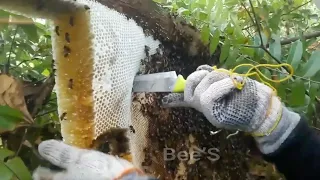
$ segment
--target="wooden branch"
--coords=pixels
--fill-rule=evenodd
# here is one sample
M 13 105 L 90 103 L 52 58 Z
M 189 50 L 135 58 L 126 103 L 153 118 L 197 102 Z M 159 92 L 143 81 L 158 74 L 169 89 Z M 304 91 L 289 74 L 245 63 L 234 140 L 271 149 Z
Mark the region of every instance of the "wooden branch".
M 251 18 L 254 24 L 256 25 L 260 40 L 261 44 L 260 42 L 260 48 L 264 50 L 267 54 L 279 64 L 281 64 L 281 61 L 271 54 L 270 52 L 263 43 L 263 41 L 261 31 L 260 24 L 258 22 L 258 18 L 254 10 L 254 7 L 251 0 L 249 0 L 250 6 L 251 7 L 254 19 L 254 20 Z M 288 73 L 290 72 L 288 68 L 284 67 L 283 67 Z M 250 13 L 246 8 L 246 10 L 250 17 Z
M 311 2 L 313 1 L 311 0 L 310 0 L 305 3 L 296 7 L 288 12 L 281 15 L 282 16 L 287 15 L 300 8 L 306 5 Z
M 171 15 L 157 4 L 150 0 L 97 0 L 102 4 L 121 13 L 125 14 L 129 18 L 131 18 L 136 21 L 138 25 L 144 29 L 145 34 L 150 34 L 155 38 L 161 41 L 164 45 L 167 43 L 174 43 L 177 47 L 181 46 L 184 52 L 188 52 L 188 55 L 195 56 L 205 52 L 207 54 L 201 54 L 209 59 L 210 55 L 208 46 L 204 45 L 201 40 L 201 36 L 199 31 L 194 27 L 187 24 L 183 18 Z
M 300 37 L 295 37 L 291 38 L 285 39 L 280 42 L 282 46 L 283 45 L 289 44 L 300 39 Z M 320 36 L 320 31 L 315 31 L 317 32 L 313 32 L 308 34 L 303 35 L 304 38 L 307 39 L 315 38 Z

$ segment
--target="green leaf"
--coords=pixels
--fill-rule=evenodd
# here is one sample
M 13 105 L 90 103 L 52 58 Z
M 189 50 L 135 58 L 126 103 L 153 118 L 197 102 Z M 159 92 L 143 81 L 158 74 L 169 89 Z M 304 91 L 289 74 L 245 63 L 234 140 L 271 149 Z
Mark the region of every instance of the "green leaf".
M 208 26 L 205 25 L 205 27 L 204 25 L 201 31 L 201 39 L 205 45 L 209 43 L 210 34 L 210 30 Z
M 241 50 L 240 51 L 241 53 L 250 57 L 253 57 L 254 56 L 256 51 L 255 50 L 254 48 L 244 47 L 239 49 Z
M 269 20 L 268 18 L 268 23 L 271 30 L 276 33 L 277 32 L 280 30 L 279 26 L 280 20 L 281 22 L 281 17 L 282 13 L 280 12 L 274 14 L 273 15 Z
M 220 59 L 219 57 L 220 64 L 221 63 L 223 63 L 225 61 L 229 54 L 230 46 L 230 42 L 227 38 L 224 42 L 224 44 L 221 49 Z
M 298 66 L 300 63 L 302 57 L 303 51 L 303 46 L 301 41 L 299 40 L 298 40 L 294 42 L 291 46 L 288 57 L 287 62 L 287 63 L 292 65 L 292 66 L 295 71 L 298 67 Z
M 49 77 L 50 73 L 51 72 L 47 69 L 43 70 L 43 72 L 41 74 L 47 77 Z
M 4 106 L 0 105 L 0 114 L 6 116 L 8 116 L 16 118 L 23 118 L 23 113 L 20 111 L 12 108 L 8 106 Z
M 320 58 L 319 60 L 320 55 L 320 51 L 318 50 L 317 50 L 313 52 L 311 56 L 307 62 L 304 66 L 302 70 L 302 71 L 304 75 L 302 76 L 308 78 L 314 76 L 320 69 Z
M 229 7 L 231 7 L 235 6 L 239 4 L 239 1 L 237 0 L 225 0 L 225 5 Z M 211 0 L 209 0 L 209 1 L 210 1 Z
M 0 30 L 3 28 L 8 26 L 5 22 L 5 21 L 8 22 L 9 21 L 10 13 L 2 10 L 0 10 L 0 17 L 3 21 L 4 22 L 0 24 Z
M 310 102 L 310 103 L 314 103 L 315 101 L 316 96 L 319 89 L 319 87 L 320 85 L 315 83 L 311 83 L 309 90 Z
M 177 11 L 178 14 L 181 15 L 189 15 L 190 14 L 190 10 L 186 9 L 182 7 L 180 7 Z
M 300 106 L 304 105 L 305 101 L 305 89 L 304 82 L 302 80 L 298 79 L 292 84 L 291 89 L 291 93 L 289 98 L 289 102 L 290 106 Z
M 209 48 L 210 50 L 210 54 L 213 54 L 215 51 L 219 43 L 220 37 L 220 33 L 219 29 L 216 29 L 214 32 L 210 42 L 210 46 Z
M 0 168 L 1 180 L 12 180 L 14 176 L 20 180 L 32 180 L 31 174 L 28 169 L 23 162 L 19 157 L 10 158 L 10 156 L 13 156 L 14 154 L 15 153 L 7 149 L 0 149 Z
M 199 20 L 203 21 L 207 20 L 208 16 L 208 14 L 204 11 L 200 11 L 199 10 L 198 15 Z
M 317 126 L 315 125 L 317 124 L 312 124 L 314 122 L 312 121 L 315 117 L 313 116 L 315 113 L 317 111 L 314 103 L 310 103 L 307 108 L 307 112 L 306 115 L 308 119 L 309 123 L 313 125 L 313 126 Z
M 0 106 L 0 129 L 13 130 L 17 124 L 23 120 L 23 113 L 19 111 L 8 106 Z
M 231 23 L 229 23 L 225 29 L 225 32 L 229 35 L 233 35 L 234 31 L 234 27 L 231 26 Z
M 212 9 L 215 4 L 215 1 L 217 0 L 209 0 L 207 6 L 206 5 L 207 10 L 207 14 L 211 14 Z
M 227 69 L 233 68 L 233 67 L 235 64 L 237 58 L 239 54 L 239 49 L 234 47 L 233 46 L 232 50 L 229 51 L 229 57 L 228 55 L 227 59 L 225 63 L 226 68 L 227 66 Z
M 275 58 L 281 61 L 281 51 L 280 36 L 278 35 L 272 34 L 271 37 L 271 42 L 269 46 L 270 52 Z
M 319 31 L 320 29 L 320 24 L 317 24 L 311 27 L 311 29 L 315 31 Z
M 249 37 L 244 36 L 242 29 L 240 26 L 241 22 L 240 23 L 239 17 L 234 14 L 230 14 L 230 20 L 232 24 L 234 27 L 234 31 L 233 35 L 234 33 L 235 38 L 239 39 L 238 42 L 238 44 L 244 44 L 247 42 L 243 42 Z
M 254 57 L 257 61 L 261 61 L 260 60 L 264 55 L 265 53 L 263 49 L 259 48 L 255 48 L 254 51 Z M 254 37 L 254 46 L 260 46 L 261 44 L 261 42 L 259 34 L 257 33 Z M 266 45 L 267 41 L 267 37 L 263 34 L 265 33 L 261 33 L 263 44 Z
M 272 75 L 269 69 L 264 68 L 262 69 L 261 70 L 261 71 L 265 77 L 268 77 L 266 78 L 272 79 Z
M 38 42 L 39 39 L 37 31 L 37 26 L 33 24 L 21 24 L 23 25 L 19 25 L 28 36 L 29 40 L 30 40 L 34 42 Z
M 286 89 L 288 85 L 285 83 L 278 83 L 276 87 L 277 89 L 277 94 L 282 100 L 284 102 L 286 101 L 287 97 Z
M 28 52 L 29 53 L 34 53 L 34 51 L 32 47 L 32 44 L 30 43 L 21 43 L 17 46 L 20 48 Z
M 222 14 L 224 13 L 223 9 L 224 11 L 223 5 L 223 1 L 220 0 L 216 1 L 216 2 L 214 6 L 214 9 L 211 14 L 212 16 L 212 20 L 215 22 L 213 23 L 220 26 L 223 23 L 221 22 L 225 22 L 225 19 L 222 19 Z

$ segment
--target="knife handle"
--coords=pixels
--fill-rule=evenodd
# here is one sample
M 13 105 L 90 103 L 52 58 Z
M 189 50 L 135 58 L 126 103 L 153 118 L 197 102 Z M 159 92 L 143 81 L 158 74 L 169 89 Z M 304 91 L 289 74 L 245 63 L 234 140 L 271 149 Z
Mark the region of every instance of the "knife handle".
M 180 93 L 184 92 L 185 84 L 186 86 L 186 81 L 182 75 L 178 75 L 177 79 L 172 92 L 176 93 Z

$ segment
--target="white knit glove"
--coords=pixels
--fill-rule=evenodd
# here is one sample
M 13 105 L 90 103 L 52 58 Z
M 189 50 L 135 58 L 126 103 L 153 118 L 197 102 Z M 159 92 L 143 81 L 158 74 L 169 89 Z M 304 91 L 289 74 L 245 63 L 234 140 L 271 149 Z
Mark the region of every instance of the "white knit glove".
M 51 180 L 99 180 L 128 179 L 132 180 L 135 179 L 144 180 L 149 179 L 145 176 L 140 176 L 142 172 L 134 168 L 132 164 L 125 160 L 120 158 L 102 153 L 97 151 L 91 150 L 81 149 L 67 145 L 61 141 L 53 140 L 49 140 L 47 141 L 43 141 L 38 147 L 40 155 L 51 163 L 66 170 L 64 171 L 53 171 L 47 168 L 39 167 L 34 171 L 33 176 L 33 180 L 44 180 L 42 179 Z
M 278 97 L 274 95 L 273 91 L 270 87 L 251 79 L 233 75 L 230 77 L 229 73 L 221 72 L 221 69 L 214 71 L 211 66 L 206 65 L 202 65 L 186 79 L 186 86 L 183 94 L 172 93 L 163 98 L 163 105 L 167 107 L 191 107 L 203 113 L 205 116 L 214 126 L 231 130 L 239 130 L 251 133 L 255 136 L 260 148 L 263 153 L 270 153 L 277 149 L 287 135 L 287 129 L 291 132 L 300 118 L 297 114 L 292 115 L 293 120 L 282 120 L 288 113 L 292 113 L 285 108 Z M 233 79 L 239 82 L 246 80 L 242 90 L 237 89 L 233 81 Z M 271 143 L 264 138 L 270 135 L 273 138 Z M 278 136 L 271 135 L 271 133 L 276 133 Z M 281 139 L 279 144 L 277 140 Z M 284 111 L 287 114 L 283 115 Z

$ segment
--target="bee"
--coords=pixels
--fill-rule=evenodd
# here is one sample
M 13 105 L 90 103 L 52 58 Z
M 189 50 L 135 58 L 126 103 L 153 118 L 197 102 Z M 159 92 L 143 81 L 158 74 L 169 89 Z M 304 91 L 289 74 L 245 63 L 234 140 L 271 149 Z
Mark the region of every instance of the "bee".
M 68 85 L 69 89 L 73 89 L 73 79 L 69 79 L 69 81 Z
M 53 58 L 51 62 L 51 67 L 53 72 L 53 74 L 56 70 L 54 65 L 55 61 Z
M 59 29 L 60 29 L 59 26 L 55 26 L 55 33 L 59 36 L 60 36 Z
M 60 117 L 61 122 L 62 121 L 65 120 L 65 116 L 68 114 L 66 112 L 62 113 L 62 115 Z
M 149 57 L 149 55 L 150 47 L 147 46 L 146 45 L 144 50 L 147 57 Z
M 69 47 L 65 46 L 64 47 L 64 57 L 66 57 L 70 54 L 71 50 Z
M 91 8 L 89 6 L 85 5 L 84 6 L 85 10 L 89 10 Z
M 129 151 L 129 140 L 126 135 L 127 131 L 127 129 L 115 128 L 113 129 L 111 129 L 100 135 L 94 140 L 91 146 L 92 149 L 95 149 L 101 151 L 105 153 L 110 153 L 108 154 L 116 155 L 127 154 Z
M 65 39 L 69 44 L 70 42 L 70 34 L 69 33 L 65 33 Z
M 129 127 L 129 128 L 132 133 L 135 133 L 135 130 L 131 124 Z

